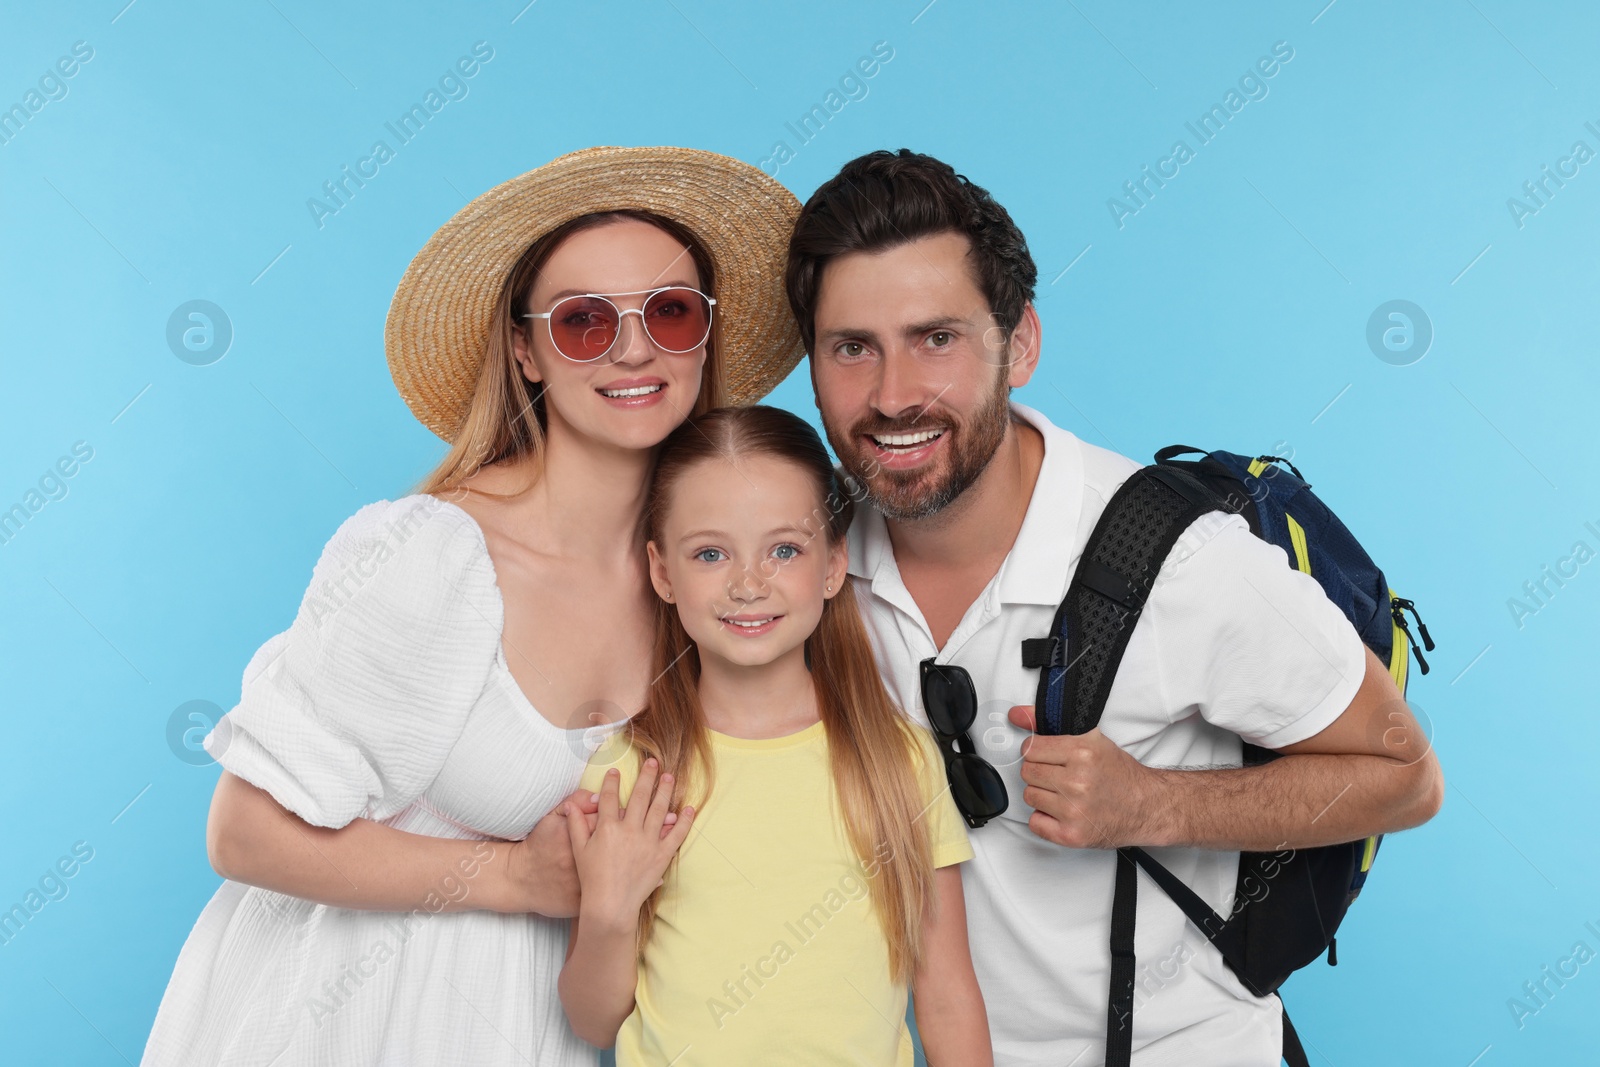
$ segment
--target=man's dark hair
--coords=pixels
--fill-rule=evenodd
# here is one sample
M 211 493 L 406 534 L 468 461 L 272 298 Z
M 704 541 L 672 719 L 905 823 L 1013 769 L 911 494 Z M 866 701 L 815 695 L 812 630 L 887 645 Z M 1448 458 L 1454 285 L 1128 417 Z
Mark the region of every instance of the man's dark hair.
M 785 280 L 788 298 L 808 353 L 814 348 L 816 307 L 823 269 L 831 257 L 848 253 L 883 251 L 929 235 L 953 231 L 968 237 L 974 274 L 1000 327 L 1008 334 L 1019 322 L 1025 305 L 1032 300 L 1038 271 L 1023 236 L 1006 210 L 987 192 L 938 159 L 903 148 L 896 153 L 881 149 L 854 159 L 814 192 L 800 212 L 789 247 Z

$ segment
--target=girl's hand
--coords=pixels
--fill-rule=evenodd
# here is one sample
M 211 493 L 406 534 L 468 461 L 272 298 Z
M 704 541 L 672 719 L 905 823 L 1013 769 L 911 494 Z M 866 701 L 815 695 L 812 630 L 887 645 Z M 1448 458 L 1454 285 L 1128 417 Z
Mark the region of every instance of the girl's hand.
M 694 809 L 689 805 L 668 825 L 672 775 L 662 775 L 657 782 L 658 762 L 653 757 L 645 761 L 626 809 L 619 803 L 620 773 L 615 767 L 606 771 L 592 830 L 589 818 L 570 800 L 565 806 L 571 845 L 582 889 L 580 915 L 584 922 L 613 923 L 631 930 L 637 925 L 639 909 L 661 882 L 666 870 L 693 825 Z

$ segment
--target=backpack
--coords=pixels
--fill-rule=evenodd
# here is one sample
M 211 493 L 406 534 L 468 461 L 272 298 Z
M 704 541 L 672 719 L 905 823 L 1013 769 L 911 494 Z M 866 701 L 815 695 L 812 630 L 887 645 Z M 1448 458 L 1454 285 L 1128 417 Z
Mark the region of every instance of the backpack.
M 1292 566 L 1315 578 L 1390 672 L 1404 697 L 1410 653 L 1415 653 L 1422 674 L 1429 670 L 1405 616 L 1409 611 L 1428 652 L 1435 647 L 1412 602 L 1397 596 L 1373 561 L 1340 520 L 1316 497 L 1293 464 L 1279 456 L 1248 457 L 1175 445 L 1157 451 L 1154 464 L 1133 473 L 1111 498 L 1088 540 L 1048 637 L 1023 641 L 1023 666 L 1042 670 L 1035 705 L 1039 734 L 1082 734 L 1098 725 L 1118 666 L 1145 602 L 1177 538 L 1200 516 L 1216 509 L 1243 515 L 1253 533 L 1284 550 Z M 1131 1059 L 1137 871 L 1142 868 L 1216 948 L 1244 986 L 1257 996 L 1273 995 L 1288 977 L 1326 952 L 1331 966 L 1337 963 L 1335 932 L 1362 887 L 1382 839 L 1370 839 L 1309 849 L 1241 853 L 1234 906 L 1226 918 L 1140 847 L 1118 849 L 1110 935 L 1111 965 L 1105 1067 L 1128 1067 Z M 1283 1055 L 1291 1067 L 1310 1067 L 1286 1012 L 1283 1017 Z M 1277 753 L 1245 743 L 1243 765 L 1254 766 L 1278 758 Z

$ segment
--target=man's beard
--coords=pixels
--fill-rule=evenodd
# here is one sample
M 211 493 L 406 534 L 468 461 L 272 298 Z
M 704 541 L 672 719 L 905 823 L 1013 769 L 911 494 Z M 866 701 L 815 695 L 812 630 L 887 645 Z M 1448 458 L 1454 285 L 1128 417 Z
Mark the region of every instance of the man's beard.
M 990 396 L 969 422 L 962 422 L 953 413 L 932 407 L 910 420 L 862 419 L 842 438 L 827 426 L 829 440 L 846 471 L 862 486 L 866 497 L 888 520 L 913 521 L 928 518 L 949 506 L 977 481 L 998 451 L 1010 421 L 1009 392 L 1004 377 L 998 377 Z M 917 432 L 931 427 L 944 427 L 946 459 L 930 467 L 907 471 L 883 468 L 862 436 Z

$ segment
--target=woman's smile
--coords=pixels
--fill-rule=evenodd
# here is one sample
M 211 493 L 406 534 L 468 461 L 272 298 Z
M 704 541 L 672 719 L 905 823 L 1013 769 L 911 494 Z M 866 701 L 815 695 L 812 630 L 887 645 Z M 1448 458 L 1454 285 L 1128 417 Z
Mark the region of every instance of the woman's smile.
M 612 406 L 626 410 L 651 406 L 659 403 L 665 398 L 669 384 L 660 377 L 651 376 L 619 379 L 597 387 L 596 391 Z

